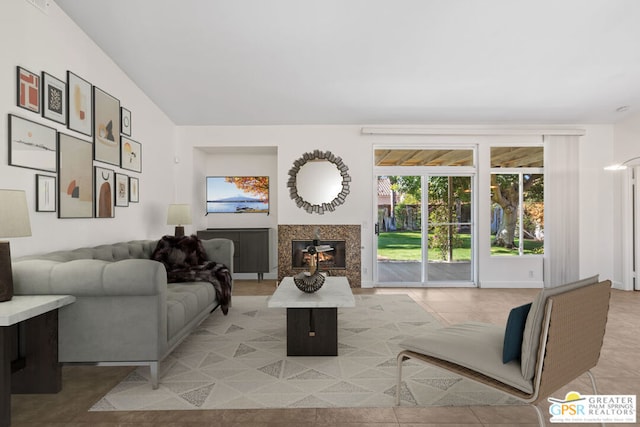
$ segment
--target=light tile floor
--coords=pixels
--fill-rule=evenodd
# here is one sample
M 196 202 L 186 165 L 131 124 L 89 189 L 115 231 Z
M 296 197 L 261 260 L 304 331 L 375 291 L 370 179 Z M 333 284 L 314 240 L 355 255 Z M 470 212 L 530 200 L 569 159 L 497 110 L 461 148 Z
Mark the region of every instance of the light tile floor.
M 236 410 L 195 411 L 87 412 L 91 406 L 135 368 L 128 367 L 64 366 L 63 371 L 63 391 L 54 395 L 12 395 L 12 426 L 63 426 L 67 427 L 164 426 L 180 427 L 201 426 L 275 427 L 280 426 L 337 427 L 392 426 L 417 427 L 440 426 L 537 426 L 537 419 L 533 409 L 525 406 L 491 407 L 459 407 L 336 409 Z M 626 292 L 613 290 L 608 325 L 600 361 L 594 371 L 601 394 L 640 394 L 640 338 L 640 292 Z M 472 320 L 504 324 L 511 308 L 531 301 L 538 290 L 434 288 L 427 289 L 405 288 L 381 289 L 355 289 L 356 293 L 407 293 L 444 323 Z M 274 281 L 235 281 L 234 295 L 269 295 L 274 291 Z M 591 390 L 587 378 L 581 378 L 556 393 L 560 397 L 571 390 L 587 394 Z M 547 411 L 548 406 L 543 405 L 543 412 Z

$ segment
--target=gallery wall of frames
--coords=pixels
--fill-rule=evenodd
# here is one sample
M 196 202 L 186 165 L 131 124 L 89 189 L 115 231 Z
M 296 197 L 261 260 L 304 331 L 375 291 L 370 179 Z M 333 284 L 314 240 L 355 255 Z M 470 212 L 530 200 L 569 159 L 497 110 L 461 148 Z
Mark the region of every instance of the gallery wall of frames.
M 44 71 L 36 73 L 20 66 L 16 66 L 17 106 L 25 110 L 23 115 L 8 114 L 8 162 L 10 166 L 27 168 L 42 172 L 35 174 L 36 186 L 35 208 L 37 212 L 57 212 L 58 218 L 114 218 L 116 207 L 125 207 L 140 200 L 139 176 L 142 172 L 142 145 L 132 138 L 132 112 L 122 106 L 117 98 L 71 71 L 67 71 L 64 81 Z M 47 125 L 47 120 L 65 125 L 67 130 L 61 131 Z

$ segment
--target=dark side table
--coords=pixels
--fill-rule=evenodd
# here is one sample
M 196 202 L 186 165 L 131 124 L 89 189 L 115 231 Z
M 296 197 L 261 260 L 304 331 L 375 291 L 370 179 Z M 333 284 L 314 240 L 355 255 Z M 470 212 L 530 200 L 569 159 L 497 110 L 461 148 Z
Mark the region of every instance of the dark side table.
M 0 427 L 9 427 L 11 422 L 11 394 L 32 393 L 58 393 L 62 387 L 61 365 L 58 360 L 58 309 L 74 302 L 76 297 L 68 295 L 17 295 L 9 301 L 0 303 Z

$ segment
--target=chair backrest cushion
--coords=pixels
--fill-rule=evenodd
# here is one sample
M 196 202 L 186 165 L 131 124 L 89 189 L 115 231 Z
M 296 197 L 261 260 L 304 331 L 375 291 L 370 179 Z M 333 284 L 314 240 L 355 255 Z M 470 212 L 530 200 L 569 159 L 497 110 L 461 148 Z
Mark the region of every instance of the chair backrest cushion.
M 529 303 L 512 309 L 509 315 L 505 329 L 502 360 L 504 364 L 514 360 L 519 360 L 521 356 L 522 341 L 526 319 L 533 303 Z
M 572 283 L 552 288 L 544 288 L 537 296 L 532 303 L 525 325 L 522 342 L 521 367 L 523 377 L 527 380 L 531 380 L 534 376 L 540 337 L 544 315 L 545 305 L 548 297 L 562 293 L 598 282 L 600 276 L 596 275 Z

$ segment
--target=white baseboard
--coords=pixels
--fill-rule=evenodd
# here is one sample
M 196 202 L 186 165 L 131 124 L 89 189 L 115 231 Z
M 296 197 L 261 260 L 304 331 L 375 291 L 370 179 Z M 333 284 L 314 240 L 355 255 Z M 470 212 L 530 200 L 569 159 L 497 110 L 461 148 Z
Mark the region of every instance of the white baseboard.
M 544 282 L 540 281 L 485 281 L 481 281 L 479 288 L 501 288 L 505 289 L 512 288 L 518 289 L 519 288 L 544 288 Z
M 612 281 L 612 288 L 615 289 L 626 291 L 632 291 L 635 290 L 628 286 L 624 286 L 626 285 L 621 281 Z

